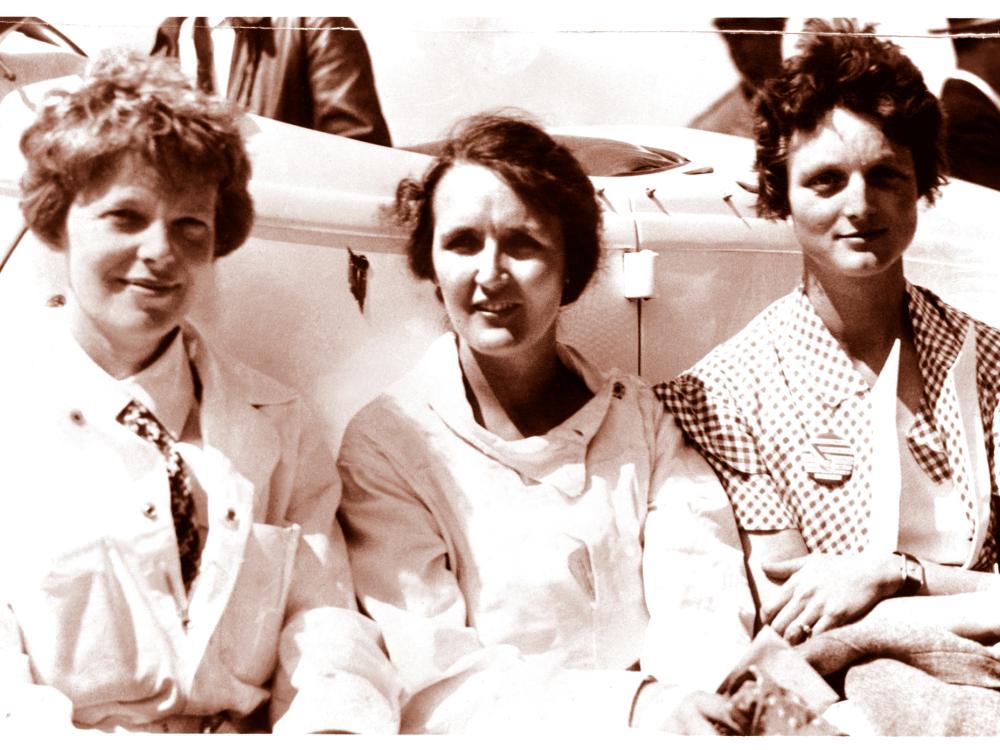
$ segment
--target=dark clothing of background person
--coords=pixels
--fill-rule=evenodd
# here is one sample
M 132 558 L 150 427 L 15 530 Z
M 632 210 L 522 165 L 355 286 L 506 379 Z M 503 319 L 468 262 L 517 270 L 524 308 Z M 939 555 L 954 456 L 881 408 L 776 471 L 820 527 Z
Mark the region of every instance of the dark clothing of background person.
M 963 80 L 947 79 L 943 87 L 941 101 L 947 113 L 947 135 L 946 148 L 952 176 L 1000 190 L 1000 112 L 990 99 L 975 86 Z
M 1000 19 L 960 18 L 949 18 L 947 29 L 934 29 L 932 33 L 950 33 L 955 53 L 957 71 L 947 78 L 942 89 L 941 102 L 946 114 L 946 149 L 951 176 L 1000 190 L 1000 106 L 996 103 L 1000 94 Z M 993 36 L 960 36 L 963 34 L 992 34 Z
M 235 32 L 227 96 L 250 112 L 288 123 L 391 147 L 390 134 L 379 103 L 369 52 L 362 35 L 350 17 L 243 17 L 229 20 Z M 151 53 L 177 57 L 179 53 L 178 36 L 183 17 L 170 17 L 159 27 Z
M 753 115 L 751 103 L 756 91 L 767 80 L 777 74 L 783 61 L 782 48 L 782 37 L 780 33 L 733 33 L 740 31 L 763 32 L 782 32 L 787 19 L 778 17 L 762 18 L 714 18 L 713 23 L 719 31 L 729 51 L 730 58 L 740 75 L 740 81 L 724 93 L 703 111 L 690 121 L 689 127 L 745 137 L 753 137 Z

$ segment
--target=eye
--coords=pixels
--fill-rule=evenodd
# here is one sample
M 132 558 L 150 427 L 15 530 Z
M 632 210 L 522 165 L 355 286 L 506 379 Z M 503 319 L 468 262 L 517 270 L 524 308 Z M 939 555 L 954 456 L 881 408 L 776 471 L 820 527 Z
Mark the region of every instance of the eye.
M 141 230 L 147 225 L 148 221 L 146 217 L 142 212 L 135 209 L 127 208 L 112 209 L 103 215 L 117 230 L 125 232 L 136 232 Z
M 825 196 L 832 195 L 842 188 L 845 180 L 842 174 L 834 170 L 824 170 L 808 178 L 805 183 L 807 187 L 813 190 L 820 195 Z
M 471 254 L 479 251 L 482 246 L 482 241 L 478 233 L 471 230 L 460 230 L 445 235 L 442 239 L 441 246 L 444 250 L 460 254 Z
M 190 257 L 204 258 L 211 254 L 214 244 L 214 231 L 211 223 L 196 217 L 187 217 L 173 221 L 172 228 L 174 240 Z
M 183 239 L 189 242 L 203 242 L 209 239 L 212 230 L 209 224 L 202 220 L 195 218 L 188 218 L 177 221 L 175 225 Z
M 518 259 L 531 257 L 544 252 L 546 248 L 544 244 L 527 231 L 521 230 L 516 230 L 506 234 L 503 239 L 503 246 L 504 252 L 513 258 Z
M 889 186 L 909 179 L 910 175 L 899 168 L 889 165 L 881 165 L 873 169 L 869 174 L 869 181 L 872 185 L 879 186 Z

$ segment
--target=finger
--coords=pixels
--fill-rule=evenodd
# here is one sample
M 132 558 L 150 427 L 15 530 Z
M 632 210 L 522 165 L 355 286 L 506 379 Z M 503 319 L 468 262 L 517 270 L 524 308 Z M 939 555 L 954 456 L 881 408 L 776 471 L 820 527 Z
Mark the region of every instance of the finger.
M 805 602 L 803 602 L 799 596 L 793 596 L 781 610 L 775 613 L 769 624 L 780 635 L 787 638 L 790 633 L 790 628 L 794 622 L 800 618 L 805 607 Z
M 780 587 L 771 600 L 762 608 L 761 615 L 764 622 L 770 624 L 774 627 L 774 621 L 787 606 L 792 599 L 796 591 L 796 586 L 792 583 L 787 582 Z
M 824 612 L 822 605 L 813 600 L 809 605 L 805 606 L 800 614 L 790 626 L 789 632 L 795 634 L 795 641 L 800 644 L 822 631 L 821 621 L 828 628 L 830 619 Z
M 804 566 L 810 556 L 807 555 L 785 560 L 771 561 L 763 562 L 761 567 L 768 577 L 778 580 L 784 580 L 788 578 Z
M 798 645 L 805 642 L 815 634 L 815 627 L 809 621 L 809 617 L 799 617 L 787 628 L 785 637 L 788 642 L 793 645 Z
M 812 632 L 813 636 L 822 633 L 840 626 L 839 618 L 826 614 L 824 614 L 818 619 L 812 627 Z

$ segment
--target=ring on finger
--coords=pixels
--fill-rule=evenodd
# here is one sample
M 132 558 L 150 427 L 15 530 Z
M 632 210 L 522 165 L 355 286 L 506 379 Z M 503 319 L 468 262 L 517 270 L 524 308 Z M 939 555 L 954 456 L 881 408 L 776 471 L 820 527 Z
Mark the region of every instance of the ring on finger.
M 808 624 L 804 623 L 798 626 L 804 641 L 810 638 L 812 634 L 812 626 Z

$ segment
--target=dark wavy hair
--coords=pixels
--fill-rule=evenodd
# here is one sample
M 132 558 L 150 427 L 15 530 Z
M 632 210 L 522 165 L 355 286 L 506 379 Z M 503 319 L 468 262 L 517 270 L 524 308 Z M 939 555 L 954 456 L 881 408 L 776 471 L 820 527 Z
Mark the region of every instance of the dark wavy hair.
M 876 121 L 890 141 L 910 149 L 914 164 L 918 194 L 932 204 L 944 180 L 943 113 L 937 98 L 927 89 L 920 71 L 895 43 L 874 37 L 874 25 L 859 26 L 856 21 L 809 19 L 805 25 L 805 34 L 797 55 L 786 60 L 778 77 L 771 79 L 758 96 L 755 107 L 756 170 L 758 178 L 757 214 L 772 219 L 785 219 L 790 213 L 788 194 L 788 158 L 790 141 L 796 132 L 812 132 L 829 111 L 839 106 Z
M 173 59 L 151 57 L 127 50 L 111 50 L 95 59 L 78 90 L 52 92 L 40 108 L 35 120 L 21 136 L 20 147 L 28 164 L 21 180 L 21 209 L 29 228 L 45 241 L 56 246 L 62 245 L 68 209 L 79 193 L 114 168 L 121 159 L 134 154 L 147 161 L 170 185 L 181 186 L 191 182 L 218 182 L 218 197 L 215 220 L 215 257 L 221 257 L 241 246 L 253 225 L 254 207 L 247 188 L 252 169 L 238 125 L 238 112 L 227 103 L 199 92 L 187 79 Z
M 558 143 L 539 126 L 525 118 L 483 113 L 461 121 L 444 144 L 438 156 L 419 180 L 405 178 L 397 187 L 394 214 L 396 221 L 409 231 L 407 252 L 410 269 L 419 278 L 435 280 L 431 251 L 434 226 L 432 203 L 435 191 L 441 179 L 454 164 L 464 162 L 484 166 L 499 175 L 523 201 L 533 209 L 558 218 L 563 234 L 566 278 L 561 304 L 566 305 L 578 299 L 596 271 L 600 257 L 601 215 L 592 183 L 569 149 Z

